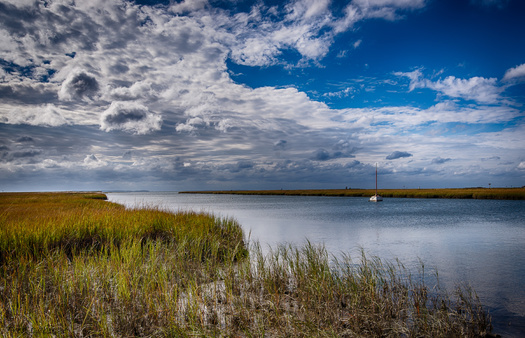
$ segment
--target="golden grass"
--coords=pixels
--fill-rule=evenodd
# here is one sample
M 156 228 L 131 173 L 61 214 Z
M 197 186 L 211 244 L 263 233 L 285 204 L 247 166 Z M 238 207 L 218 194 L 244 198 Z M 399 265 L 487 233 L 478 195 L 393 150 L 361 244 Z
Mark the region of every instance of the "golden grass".
M 334 261 L 324 248 L 308 244 L 301 248 L 282 245 L 265 256 L 257 244 L 252 244 L 249 260 L 242 230 L 235 221 L 198 213 L 185 212 L 171 213 L 153 207 L 129 210 L 119 205 L 105 201 L 102 194 L 47 193 L 43 194 L 0 194 L 0 334 L 4 337 L 37 336 L 149 337 L 230 336 L 251 337 L 374 336 L 403 336 L 480 337 L 491 331 L 490 320 L 470 288 L 460 288 L 451 296 L 437 287 L 428 287 L 422 278 L 413 278 L 400 263 L 392 264 L 363 255 L 356 264 L 347 257 Z
M 215 250 L 211 254 L 221 256 L 213 258 L 224 259 L 230 245 L 242 244 L 243 234 L 240 226 L 232 220 L 216 218 L 208 215 L 191 212 L 172 213 L 155 208 L 126 210 L 123 206 L 105 201 L 105 194 L 83 193 L 2 193 L 0 197 L 0 220 L 2 224 L 0 231 L 0 262 L 19 258 L 23 256 L 38 258 L 50 254 L 54 250 L 62 250 L 71 255 L 71 251 L 85 249 L 101 249 L 112 245 L 117 246 L 123 241 L 134 239 L 142 241 L 159 238 L 177 242 L 184 241 L 199 241 L 202 250 Z M 191 254 L 201 255 L 196 252 Z

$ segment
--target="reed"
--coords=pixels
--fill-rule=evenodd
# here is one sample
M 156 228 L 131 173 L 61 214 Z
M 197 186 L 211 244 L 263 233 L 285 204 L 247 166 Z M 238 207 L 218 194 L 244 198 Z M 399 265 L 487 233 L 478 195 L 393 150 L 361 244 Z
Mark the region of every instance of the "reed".
M 40 194 L 15 194 L 1 194 L 0 203 L 2 229 L 0 229 L 0 264 L 24 257 L 36 260 L 47 256 L 56 250 L 65 252 L 69 257 L 82 250 L 100 250 L 119 246 L 125 240 L 135 239 L 144 242 L 148 240 L 162 240 L 180 243 L 192 242 L 195 249 L 187 255 L 206 259 L 210 257 L 221 260 L 227 259 L 232 245 L 242 244 L 243 234 L 239 225 L 232 219 L 221 219 L 208 215 L 191 212 L 170 213 L 154 207 L 131 210 L 126 210 L 123 206 L 105 201 L 103 194 L 62 194 L 58 193 Z M 235 255 L 241 256 L 246 254 L 241 245 Z
M 447 189 L 379 189 L 378 194 L 384 197 L 407 198 L 439 198 L 462 199 L 490 199 L 521 200 L 525 199 L 525 187 L 520 188 L 469 188 Z M 369 189 L 305 189 L 301 190 L 241 190 L 219 191 L 184 191 L 179 193 L 206 194 L 226 194 L 249 195 L 278 195 L 301 196 L 321 196 L 344 197 L 369 197 L 375 194 L 375 190 Z
M 426 285 L 423 278 L 414 277 L 399 263 L 392 264 L 363 254 L 355 263 L 348 255 L 336 260 L 322 247 L 308 243 L 302 247 L 281 245 L 264 255 L 258 243 L 247 244 L 240 226 L 233 220 L 192 212 L 171 213 L 154 207 L 130 209 L 103 200 L 104 194 L 0 194 L 0 335 L 7 337 L 32 336 L 266 336 L 450 336 L 477 337 L 490 333 L 490 319 L 479 303 L 473 291 L 468 288 L 460 288 L 451 296 L 438 287 Z

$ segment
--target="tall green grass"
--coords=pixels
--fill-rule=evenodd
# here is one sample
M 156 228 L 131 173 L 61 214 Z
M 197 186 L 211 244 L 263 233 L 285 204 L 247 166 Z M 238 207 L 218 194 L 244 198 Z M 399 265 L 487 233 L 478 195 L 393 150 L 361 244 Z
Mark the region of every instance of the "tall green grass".
M 204 214 L 188 212 L 170 213 L 156 208 L 130 209 L 101 200 L 104 194 L 0 194 L 0 335 L 7 337 L 32 336 L 235 336 L 349 336 L 453 336 L 474 337 L 490 333 L 490 320 L 471 289 L 459 289 L 450 295 L 436 286 L 427 286 L 422 278 L 415 278 L 399 263 L 392 264 L 362 255 L 356 263 L 347 256 L 337 261 L 323 247 L 306 244 L 303 248 L 282 245 L 264 255 L 257 242 L 248 247 L 241 228 L 235 221 Z

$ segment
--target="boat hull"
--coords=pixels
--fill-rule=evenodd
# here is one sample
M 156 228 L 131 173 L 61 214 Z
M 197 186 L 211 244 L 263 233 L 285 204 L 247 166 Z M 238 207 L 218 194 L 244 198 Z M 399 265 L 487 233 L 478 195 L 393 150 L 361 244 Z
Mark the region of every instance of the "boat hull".
M 371 197 L 370 200 L 372 202 L 379 202 L 383 201 L 383 198 L 379 195 L 375 195 Z

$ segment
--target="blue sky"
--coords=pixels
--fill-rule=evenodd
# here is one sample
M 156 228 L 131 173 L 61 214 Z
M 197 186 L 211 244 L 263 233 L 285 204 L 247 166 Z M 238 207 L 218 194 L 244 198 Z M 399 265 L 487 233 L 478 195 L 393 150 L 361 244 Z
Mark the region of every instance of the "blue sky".
M 525 185 L 525 22 L 525 2 L 517 0 L 365 0 L 339 1 L 317 0 L 289 1 L 138 1 L 0 0 L 0 189 L 7 191 L 54 190 L 163 190 L 317 188 L 372 188 L 376 162 L 379 167 L 379 185 L 385 188 L 423 188 Z

